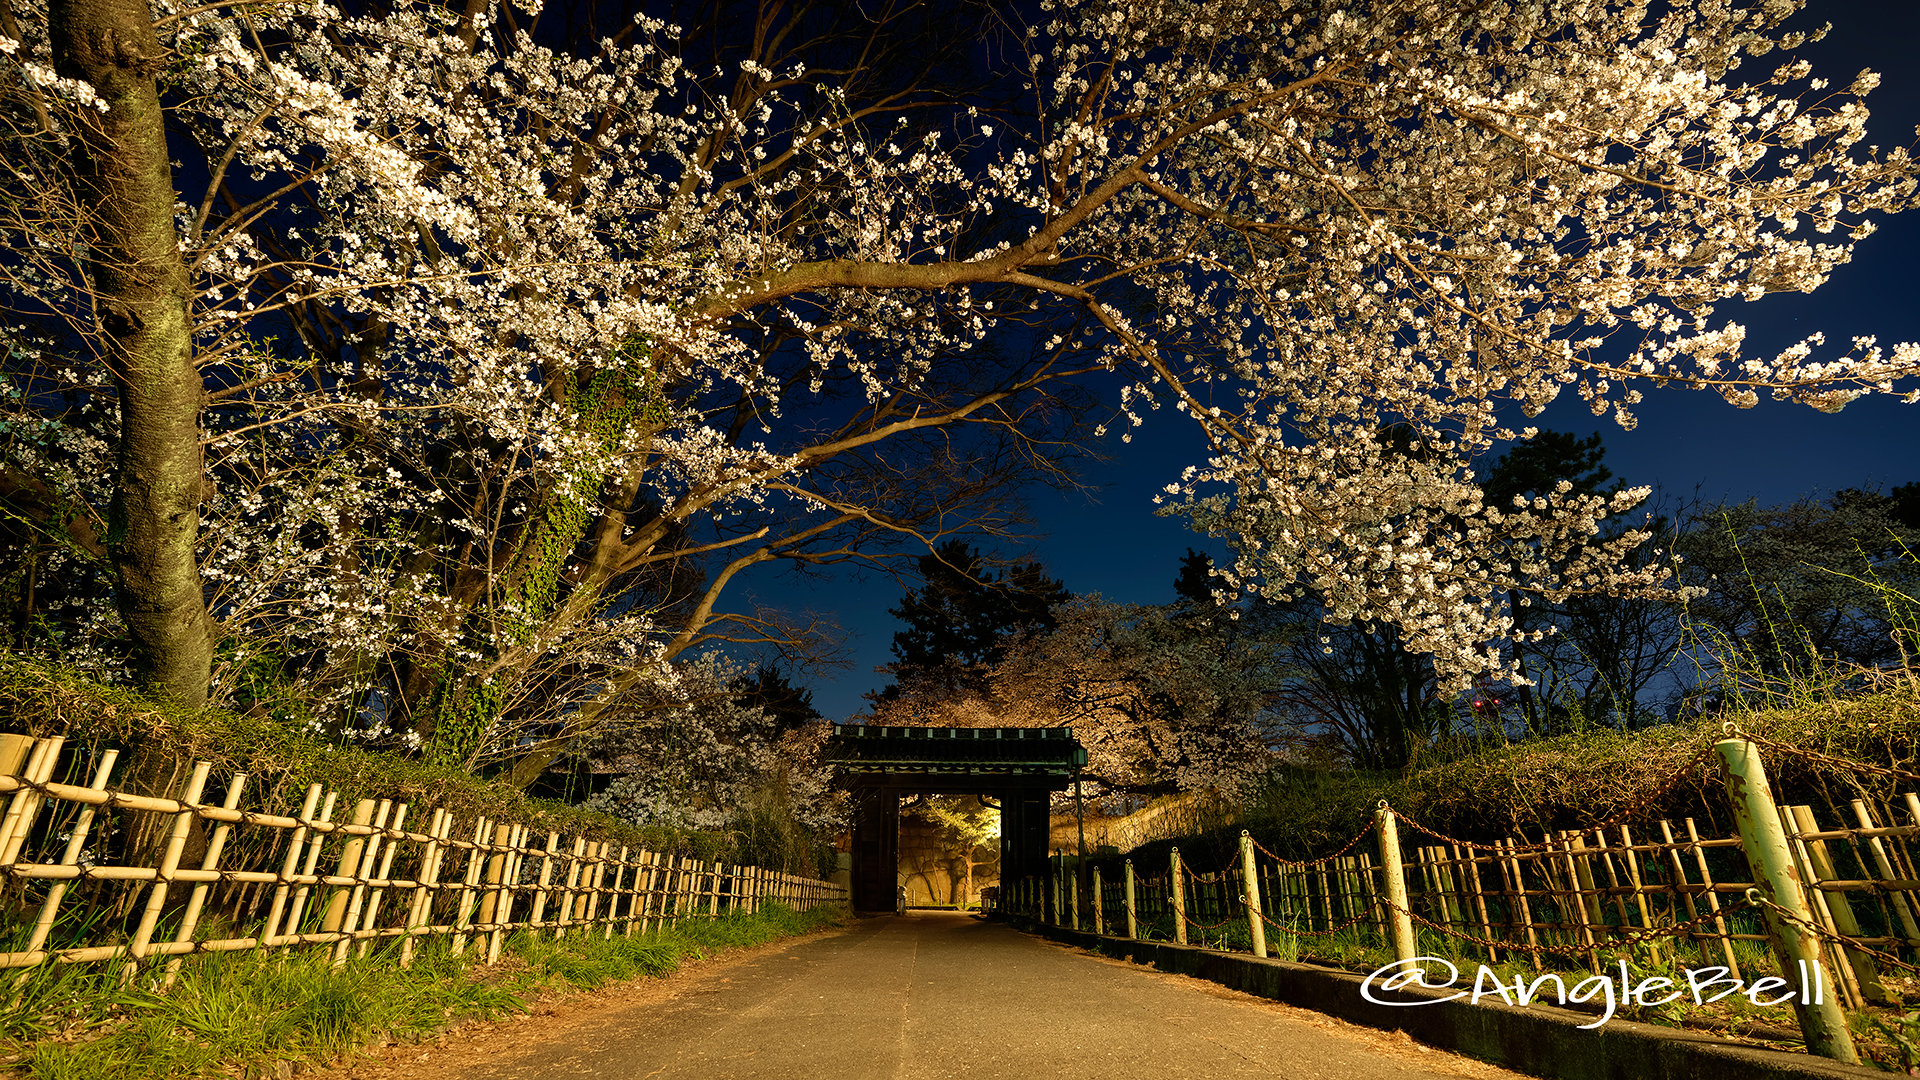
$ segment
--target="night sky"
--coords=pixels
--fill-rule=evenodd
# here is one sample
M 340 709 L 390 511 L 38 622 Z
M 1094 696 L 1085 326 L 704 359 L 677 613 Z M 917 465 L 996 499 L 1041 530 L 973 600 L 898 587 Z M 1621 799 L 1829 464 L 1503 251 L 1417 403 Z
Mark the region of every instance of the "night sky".
M 1920 478 L 1920 408 L 1889 398 L 1862 398 L 1835 415 L 1764 398 L 1754 409 L 1737 410 L 1710 392 L 1646 389 L 1633 432 L 1593 416 L 1577 396 L 1569 392 L 1532 423 L 1544 429 L 1602 434 L 1613 474 L 1632 485 L 1656 485 L 1669 500 L 1751 499 L 1768 505 L 1849 487 L 1890 487 Z M 1151 497 L 1203 454 L 1204 445 L 1190 421 L 1168 408 L 1149 415 L 1128 445 L 1111 436 L 1099 450 L 1109 457 L 1083 474 L 1091 492 L 1065 495 L 1042 489 L 1029 495 L 1037 532 L 1026 552 L 1072 590 L 1135 603 L 1169 603 L 1179 560 L 1189 546 L 1224 556 L 1225 545 L 1188 531 L 1183 519 L 1155 517 Z M 1753 304 L 1718 304 L 1715 317 L 1747 324 L 1749 351 L 1766 357 L 1817 330 L 1828 336 L 1814 359 L 1841 356 L 1854 336 L 1876 335 L 1883 345 L 1919 340 L 1920 210 L 1886 220 L 1822 289 L 1811 295 L 1775 295 Z M 1842 88 L 1864 67 L 1882 74 L 1881 86 L 1869 97 L 1869 141 L 1885 146 L 1913 145 L 1920 120 L 1920 15 L 1907 0 L 1812 1 L 1797 19 L 1801 26 L 1834 25 L 1828 38 L 1801 51 L 1821 77 Z M 733 587 L 734 606 L 751 596 L 776 606 L 833 613 L 849 638 L 850 668 L 809 676 L 816 707 L 831 720 L 844 720 L 865 709 L 861 695 L 890 681 L 872 669 L 889 661 L 888 646 L 898 624 L 886 611 L 901 599 L 900 585 L 880 574 L 802 579 L 770 569 Z M 1771 56 L 1736 73 L 1756 79 L 1776 61 Z

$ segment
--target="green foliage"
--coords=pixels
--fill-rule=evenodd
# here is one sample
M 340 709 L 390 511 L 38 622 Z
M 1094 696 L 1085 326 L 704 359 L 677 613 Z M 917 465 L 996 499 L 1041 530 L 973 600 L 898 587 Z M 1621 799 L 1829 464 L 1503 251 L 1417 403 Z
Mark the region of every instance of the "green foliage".
M 1199 872 L 1229 865 L 1236 853 L 1238 830 L 1248 828 L 1265 847 L 1289 858 L 1317 857 L 1339 847 L 1366 826 L 1380 799 L 1423 824 L 1459 837 L 1489 842 L 1522 831 L 1537 839 L 1542 829 L 1573 828 L 1606 818 L 1656 793 L 1708 744 L 1725 736 L 1720 717 L 1635 731 L 1600 729 L 1479 749 L 1459 758 L 1404 772 L 1343 770 L 1287 766 L 1273 772 L 1266 787 L 1233 819 L 1200 835 L 1159 841 L 1128 853 L 1137 866 L 1162 864 L 1171 845 Z M 1742 731 L 1843 760 L 1834 766 L 1782 753 L 1767 755 L 1769 776 L 1781 803 L 1842 804 L 1865 791 L 1861 774 L 1843 762 L 1855 761 L 1913 770 L 1920 766 L 1920 695 L 1903 685 L 1883 692 L 1806 702 L 1795 707 L 1742 713 L 1735 719 Z M 1700 760 L 1646 810 L 1650 816 L 1696 817 L 1702 826 L 1731 828 L 1716 761 Z
M 557 802 L 527 798 L 521 791 L 450 766 L 335 744 L 268 714 L 240 714 L 212 708 L 196 710 L 120 687 L 105 685 L 49 662 L 0 651 L 0 730 L 43 737 L 59 735 L 97 751 L 140 744 L 159 748 L 176 761 L 211 760 L 214 787 L 236 772 L 251 776 L 248 805 L 271 813 L 296 814 L 310 783 L 339 791 L 343 806 L 362 798 L 383 798 L 445 809 L 468 820 L 480 816 L 526 823 L 533 828 L 614 840 L 654 850 L 710 859 L 729 851 L 727 836 L 668 827 L 640 827 L 605 814 Z

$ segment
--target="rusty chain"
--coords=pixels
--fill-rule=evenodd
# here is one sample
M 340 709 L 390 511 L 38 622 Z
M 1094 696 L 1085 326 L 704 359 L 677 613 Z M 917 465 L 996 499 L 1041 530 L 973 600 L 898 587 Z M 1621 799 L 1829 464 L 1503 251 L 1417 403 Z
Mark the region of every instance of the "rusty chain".
M 1742 730 L 1730 721 L 1723 725 L 1724 730 L 1765 748 L 1826 765 L 1840 767 L 1856 773 L 1864 773 L 1891 779 L 1920 782 L 1920 774 L 1892 767 L 1875 765 L 1850 759 L 1840 758 L 1795 746 Z
M 1544 946 L 1487 939 L 1434 922 L 1406 908 L 1402 908 L 1383 897 L 1380 902 L 1390 910 L 1403 913 L 1416 922 L 1444 935 L 1471 942 L 1486 948 L 1497 948 L 1537 955 L 1556 954 L 1587 954 L 1690 933 L 1692 928 L 1720 919 L 1744 908 L 1758 906 L 1751 896 L 1730 903 L 1716 911 L 1683 922 L 1661 927 L 1601 927 L 1609 932 L 1608 940 L 1585 944 L 1572 944 Z
M 1283 866 L 1295 868 L 1304 868 L 1323 864 L 1340 857 L 1355 846 L 1375 829 L 1377 823 L 1370 821 L 1344 845 L 1335 852 L 1315 859 L 1302 861 L 1286 859 L 1274 853 L 1249 836 L 1249 840 L 1256 849 Z
M 1342 932 L 1360 923 L 1371 919 L 1371 912 L 1363 912 L 1349 919 L 1338 926 L 1323 931 L 1303 930 L 1283 925 L 1269 916 L 1265 911 L 1257 912 L 1263 922 L 1280 932 L 1295 936 L 1318 937 L 1329 937 Z M 1243 904 L 1246 898 L 1242 897 Z
M 1920 966 L 1903 960 L 1896 955 L 1862 944 L 1856 939 L 1829 931 L 1815 922 L 1808 921 L 1760 894 L 1757 888 L 1747 890 L 1746 902 L 1752 905 L 1766 908 L 1784 920 L 1793 923 L 1827 942 L 1839 944 L 1846 949 L 1864 953 L 1904 971 L 1920 975 Z

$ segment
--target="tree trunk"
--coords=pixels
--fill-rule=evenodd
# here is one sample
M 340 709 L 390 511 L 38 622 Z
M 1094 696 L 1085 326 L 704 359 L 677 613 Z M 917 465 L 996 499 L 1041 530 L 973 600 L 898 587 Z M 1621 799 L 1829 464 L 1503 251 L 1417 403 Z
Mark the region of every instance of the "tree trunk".
M 57 73 L 89 82 L 109 108 L 103 115 L 82 109 L 72 178 L 91 257 L 96 325 L 95 346 L 115 380 L 122 418 L 108 544 L 117 577 L 117 603 L 132 635 L 134 668 L 144 686 L 195 707 L 205 703 L 211 667 L 212 636 L 195 557 L 203 474 L 199 419 L 204 395 L 193 361 L 188 281 L 174 226 L 175 193 L 155 75 L 166 61 L 144 0 L 53 0 L 49 15 Z

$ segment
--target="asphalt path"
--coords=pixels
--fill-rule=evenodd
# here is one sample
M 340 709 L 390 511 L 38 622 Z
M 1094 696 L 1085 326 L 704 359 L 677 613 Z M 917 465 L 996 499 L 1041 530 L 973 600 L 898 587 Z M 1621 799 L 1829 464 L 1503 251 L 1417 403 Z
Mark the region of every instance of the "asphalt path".
M 1261 1078 L 1398 1080 L 1417 1077 L 1507 1078 L 1519 1075 L 1411 1043 L 1402 1036 L 1369 1031 L 1187 978 L 1092 956 L 962 914 L 929 912 L 862 920 L 848 931 L 772 949 L 663 1002 L 607 1010 L 551 1040 L 513 1046 L 488 1061 L 467 1063 L 461 1074 L 480 1080 L 604 1077 L 625 1080 L 794 1080 L 926 1080 L 943 1077 L 1027 1078 Z

